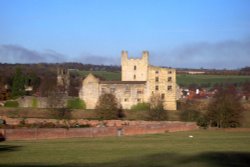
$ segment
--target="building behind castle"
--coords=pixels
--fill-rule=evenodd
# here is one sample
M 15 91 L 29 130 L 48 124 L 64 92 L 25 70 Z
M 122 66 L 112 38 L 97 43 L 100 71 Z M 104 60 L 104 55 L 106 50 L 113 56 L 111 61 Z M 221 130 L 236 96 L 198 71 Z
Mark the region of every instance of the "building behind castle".
M 87 109 L 94 109 L 98 100 L 99 96 L 104 93 L 113 93 L 116 97 L 124 109 L 130 109 L 133 105 L 144 102 L 148 102 L 150 98 L 154 93 L 160 95 L 164 103 L 164 108 L 167 110 L 176 110 L 176 70 L 171 68 L 166 68 L 156 67 L 149 64 L 149 53 L 146 51 L 144 51 L 141 58 L 128 58 L 128 54 L 127 51 L 122 51 L 121 59 L 121 63 L 122 71 L 121 75 L 122 81 L 103 81 L 91 74 L 88 75 L 83 81 L 82 86 L 79 93 L 80 98 L 85 101 Z

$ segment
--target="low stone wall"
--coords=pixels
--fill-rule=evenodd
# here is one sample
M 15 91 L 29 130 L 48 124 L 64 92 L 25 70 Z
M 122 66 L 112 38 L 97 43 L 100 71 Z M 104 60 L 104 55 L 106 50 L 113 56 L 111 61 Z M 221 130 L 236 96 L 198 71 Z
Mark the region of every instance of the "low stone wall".
M 44 97 L 28 96 L 24 96 L 17 99 L 17 100 L 19 104 L 19 107 L 24 107 L 24 108 L 28 107 L 35 108 L 48 108 L 50 107 L 48 101 L 49 100 L 48 97 Z M 61 106 L 57 106 L 60 107 L 65 107 L 67 104 L 67 100 L 72 99 L 73 99 L 73 97 L 67 96 L 63 96 L 62 101 L 63 101 L 63 105 Z M 35 101 L 35 105 L 34 107 L 34 103 Z
M 19 104 L 19 107 L 28 107 L 43 108 L 48 108 L 48 98 L 46 97 L 40 97 L 28 96 L 24 96 L 17 99 L 17 100 Z M 36 101 L 36 106 L 32 106 L 34 105 L 33 102 L 34 101 Z
M 67 129 L 61 128 L 29 128 L 7 129 L 2 129 L 2 136 L 4 136 L 6 140 L 25 140 L 48 139 L 70 138 L 81 137 L 94 137 L 117 136 L 128 136 L 132 135 L 151 134 L 164 133 L 168 132 L 183 131 L 194 130 L 199 129 L 195 123 L 175 122 L 148 122 L 148 124 L 140 124 L 129 126 L 124 126 L 116 127 L 118 126 L 107 127 L 103 127 L 81 128 L 71 128 Z

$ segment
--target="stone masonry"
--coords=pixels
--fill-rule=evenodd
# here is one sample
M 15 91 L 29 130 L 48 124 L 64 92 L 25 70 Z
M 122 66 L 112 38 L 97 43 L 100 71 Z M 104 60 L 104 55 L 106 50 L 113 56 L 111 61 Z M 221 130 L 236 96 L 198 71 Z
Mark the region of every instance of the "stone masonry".
M 176 110 L 176 70 L 171 68 L 165 68 L 153 66 L 148 64 L 149 54 L 147 51 L 144 51 L 141 58 L 128 58 L 128 54 L 127 51 L 122 51 L 121 58 L 121 62 L 122 70 L 121 74 L 122 81 L 102 81 L 90 73 L 83 81 L 82 87 L 79 93 L 80 98 L 85 101 L 87 109 L 94 109 L 98 100 L 99 96 L 104 93 L 113 93 L 117 98 L 120 103 L 124 109 L 129 109 L 135 104 L 149 101 L 150 97 L 154 94 L 160 95 L 164 103 L 164 108 L 167 110 Z

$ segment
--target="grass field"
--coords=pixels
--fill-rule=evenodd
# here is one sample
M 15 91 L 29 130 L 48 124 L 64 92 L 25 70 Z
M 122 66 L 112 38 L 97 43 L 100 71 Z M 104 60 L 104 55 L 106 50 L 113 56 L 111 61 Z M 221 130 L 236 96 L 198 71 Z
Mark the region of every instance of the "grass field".
M 96 74 L 94 75 L 99 76 L 105 79 L 106 80 L 121 80 L 121 74 L 120 72 L 116 72 L 100 71 L 80 71 L 79 73 L 82 77 L 86 77 L 89 73 Z
M 161 167 L 165 166 L 173 167 L 192 166 L 201 167 L 242 166 L 249 166 L 250 162 L 250 132 L 234 132 L 199 130 L 200 131 L 170 133 L 155 135 L 147 135 L 127 137 L 90 138 L 76 139 L 47 140 L 33 141 L 6 141 L 0 143 L 0 166 L 8 167 L 17 166 L 48 166 L 52 167 L 67 166 L 111 167 L 117 167 L 121 166 L 136 167 L 145 167 L 156 166 Z M 193 138 L 187 137 L 193 134 Z
M 198 75 L 182 74 L 178 74 L 177 77 L 177 84 L 184 86 L 189 86 L 190 84 L 194 84 L 201 85 L 210 84 L 210 86 L 213 86 L 214 84 L 227 83 L 242 83 L 246 81 L 250 81 L 250 76 L 231 75 Z M 107 80 L 121 80 L 121 74 L 120 72 L 116 72 L 98 71 L 82 71 L 81 70 L 80 75 L 84 77 L 91 72 L 92 73 L 98 76 L 100 76 Z
M 210 84 L 210 86 L 213 86 L 214 84 L 227 83 L 243 83 L 247 81 L 250 81 L 250 76 L 231 75 L 192 75 L 182 74 L 178 74 L 177 77 L 177 82 L 180 86 L 181 85 L 187 86 L 191 84 L 196 84 L 201 85 Z

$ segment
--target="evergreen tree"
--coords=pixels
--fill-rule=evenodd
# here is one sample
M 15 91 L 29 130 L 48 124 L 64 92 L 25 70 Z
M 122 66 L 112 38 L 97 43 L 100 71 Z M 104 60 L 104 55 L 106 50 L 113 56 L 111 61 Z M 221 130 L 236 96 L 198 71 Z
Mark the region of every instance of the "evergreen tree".
M 20 68 L 17 68 L 15 73 L 13 77 L 11 90 L 11 94 L 13 98 L 25 95 L 25 77 L 22 72 Z

